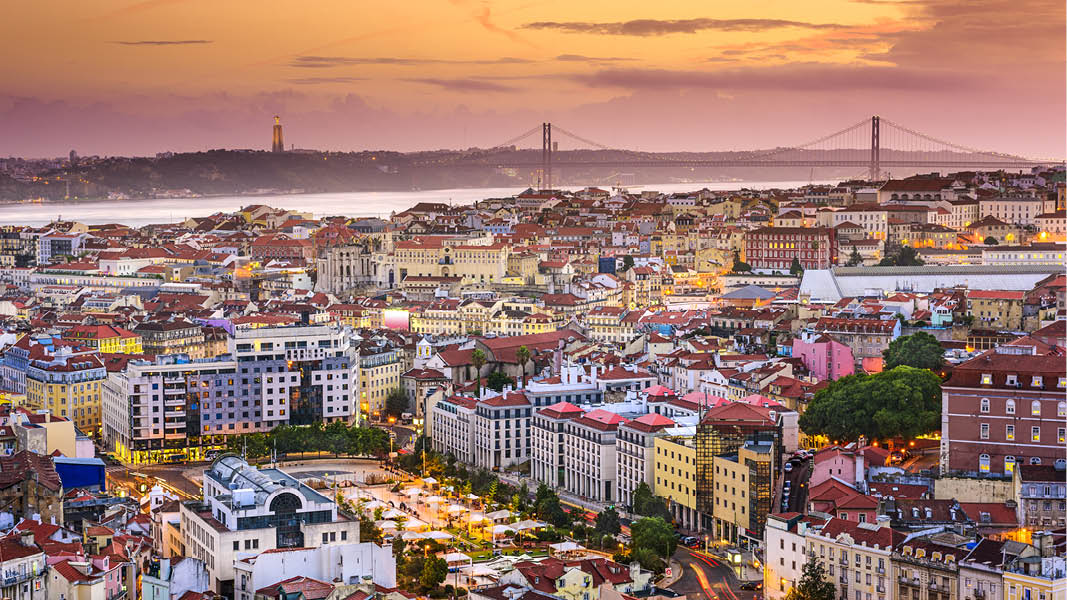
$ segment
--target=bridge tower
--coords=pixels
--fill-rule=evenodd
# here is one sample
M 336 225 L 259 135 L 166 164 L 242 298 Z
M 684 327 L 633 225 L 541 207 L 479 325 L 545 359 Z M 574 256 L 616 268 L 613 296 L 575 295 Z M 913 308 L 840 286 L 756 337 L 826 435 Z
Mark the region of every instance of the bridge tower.
M 871 183 L 880 180 L 880 120 L 879 116 L 873 116 L 871 122 L 871 149 L 869 171 L 869 176 Z
M 542 189 L 552 189 L 552 127 L 550 122 L 546 122 L 542 124 L 542 150 L 541 179 Z

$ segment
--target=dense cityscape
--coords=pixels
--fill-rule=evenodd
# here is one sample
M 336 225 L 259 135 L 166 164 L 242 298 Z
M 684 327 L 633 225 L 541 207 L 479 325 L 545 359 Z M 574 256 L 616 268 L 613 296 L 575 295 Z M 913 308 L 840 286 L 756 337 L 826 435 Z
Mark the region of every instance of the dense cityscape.
M 898 600 L 1055 600 L 1064 594 L 1067 293 L 1064 167 L 1038 167 L 1029 172 L 951 172 L 785 189 L 659 193 L 651 189 L 532 189 L 467 205 L 423 202 L 381 219 L 315 214 L 262 204 L 144 227 L 61 219 L 40 227 L 6 223 L 0 232 L 2 444 L 3 595 L 14 598 L 400 598 L 469 596 L 478 600 L 582 600 L 698 594 L 711 599 Z
M 0 600 L 1067 600 L 1067 3 L 1061 0 L 560 1 L 37 0 L 4 3 L 0 101 Z

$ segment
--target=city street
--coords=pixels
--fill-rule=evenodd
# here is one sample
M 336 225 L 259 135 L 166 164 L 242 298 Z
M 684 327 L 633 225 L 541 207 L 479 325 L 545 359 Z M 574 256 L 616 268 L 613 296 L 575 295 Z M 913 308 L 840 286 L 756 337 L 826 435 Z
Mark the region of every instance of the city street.
M 757 596 L 763 596 L 760 592 L 740 590 L 740 583 L 729 566 L 723 561 L 716 557 L 682 547 L 679 547 L 672 558 L 680 564 L 683 571 L 681 578 L 668 588 L 677 593 L 687 595 L 700 594 L 707 600 L 753 600 Z

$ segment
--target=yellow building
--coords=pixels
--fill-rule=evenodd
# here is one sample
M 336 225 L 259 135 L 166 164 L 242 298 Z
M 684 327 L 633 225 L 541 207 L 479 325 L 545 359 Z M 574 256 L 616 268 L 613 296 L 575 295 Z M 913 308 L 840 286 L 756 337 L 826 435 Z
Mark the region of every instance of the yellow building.
M 470 240 L 460 239 L 453 240 L 434 238 L 425 238 L 416 240 L 395 242 L 392 258 L 394 277 L 397 282 L 402 281 L 409 275 L 430 276 L 446 276 L 461 277 L 461 283 L 500 283 L 507 275 L 510 246 L 503 243 L 492 243 L 481 245 L 471 244 Z
M 64 339 L 75 341 L 85 346 L 104 353 L 142 354 L 142 339 L 140 335 L 120 327 L 109 325 L 80 325 L 70 328 L 62 334 Z
M 1018 331 L 1022 329 L 1022 310 L 1025 293 L 1021 291 L 1003 290 L 968 290 L 967 295 L 968 311 L 974 318 L 974 327 L 984 329 L 1009 330 Z
M 772 454 L 770 445 L 749 444 L 739 449 L 737 453 L 713 457 L 714 479 L 715 484 L 713 516 L 714 530 L 717 539 L 736 543 L 741 536 L 760 537 L 770 509 L 771 492 Z
M 381 419 L 384 413 L 386 399 L 390 392 L 401 387 L 400 376 L 405 368 L 398 349 L 383 349 L 360 346 L 360 388 L 359 392 L 360 404 L 359 410 L 364 418 Z
M 54 415 L 70 419 L 80 430 L 89 435 L 98 435 L 101 427 L 101 390 L 103 381 L 107 378 L 107 371 L 97 354 L 81 354 L 77 355 L 57 355 L 48 360 L 36 360 L 31 362 L 26 371 L 26 402 L 31 409 L 47 409 Z
M 696 453 L 694 439 L 694 428 L 677 428 L 664 430 L 664 435 L 654 438 L 653 494 L 659 497 L 666 499 L 671 513 L 683 529 L 692 530 L 699 529 L 699 514 L 697 510 L 696 489 Z
M 1050 562 L 1047 566 L 1042 564 L 1040 557 L 1015 559 L 1013 566 L 1003 572 L 1004 600 L 1039 600 L 1043 598 L 1047 600 L 1067 600 L 1067 578 L 1062 576 L 1062 572 L 1056 573 L 1054 569 L 1055 562 Z

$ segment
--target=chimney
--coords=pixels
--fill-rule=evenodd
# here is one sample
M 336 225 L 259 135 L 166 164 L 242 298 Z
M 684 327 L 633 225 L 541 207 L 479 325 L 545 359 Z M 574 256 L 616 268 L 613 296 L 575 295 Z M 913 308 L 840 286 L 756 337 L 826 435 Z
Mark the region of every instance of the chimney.
M 879 528 L 889 528 L 890 526 L 891 519 L 888 515 L 882 514 L 876 517 L 876 521 Z
M 23 546 L 31 547 L 35 545 L 35 538 L 34 534 L 32 530 L 25 530 L 20 533 L 20 539 Z

